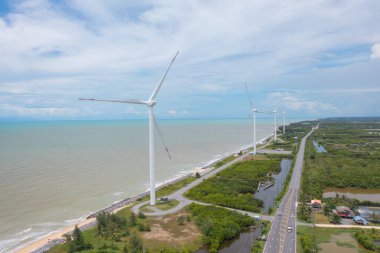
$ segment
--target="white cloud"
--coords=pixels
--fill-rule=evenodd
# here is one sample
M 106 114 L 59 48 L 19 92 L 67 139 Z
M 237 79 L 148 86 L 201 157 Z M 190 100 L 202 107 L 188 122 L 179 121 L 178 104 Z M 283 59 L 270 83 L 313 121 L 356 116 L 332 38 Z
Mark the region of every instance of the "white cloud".
M 182 116 L 187 115 L 189 114 L 187 110 L 183 110 L 179 111 L 172 109 L 168 111 L 168 113 L 169 115 L 174 117 L 177 116 Z
M 68 108 L 56 108 L 52 107 L 48 108 L 28 108 L 14 105 L 6 104 L 2 104 L 1 107 L 2 107 L 1 112 L 6 115 L 10 112 L 12 116 L 13 115 L 29 117 L 73 117 L 78 115 L 78 111 L 74 109 Z
M 315 115 L 322 115 L 326 113 L 330 115 L 335 115 L 341 111 L 335 106 L 327 102 L 317 101 L 318 100 L 309 99 L 307 94 L 299 92 L 293 92 L 285 91 L 283 92 L 273 92 L 268 95 L 269 101 L 274 101 L 279 104 L 280 110 L 285 110 L 280 108 L 283 107 L 295 111 L 304 111 L 310 114 Z
M 289 89 L 312 88 L 324 69 L 332 69 L 327 78 L 332 81 L 318 84 L 319 89 L 357 88 L 360 83 L 360 89 L 367 90 L 373 89 L 378 82 L 379 61 L 368 61 L 369 45 L 373 45 L 371 59 L 379 58 L 379 21 L 380 2 L 371 0 L 321 1 L 284 2 L 276 0 L 261 1 L 241 0 L 234 2 L 223 0 L 202 1 L 198 0 L 171 1 L 161 0 L 156 1 L 80 0 L 56 1 L 40 0 L 12 1 L 12 13 L 0 15 L 0 95 L 6 103 L 24 106 L 18 96 L 23 95 L 34 96 L 36 103 L 45 103 L 46 95 L 63 96 L 68 100 L 86 96 L 111 98 L 124 97 L 146 98 L 166 67 L 175 51 L 179 49 L 180 53 L 160 93 L 160 107 L 169 102 L 194 112 L 193 107 L 197 106 L 198 112 L 213 107 L 206 104 L 205 96 L 220 96 L 220 100 L 227 100 L 243 90 L 235 86 L 246 81 L 255 85 L 253 92 L 255 98 L 258 91 Z M 360 65 L 367 72 L 361 71 L 336 74 L 340 65 L 352 65 L 355 69 Z M 321 99 L 310 99 L 305 96 L 305 101 L 295 100 L 292 105 L 296 109 L 299 102 L 315 101 L 325 105 L 332 103 Z M 349 87 L 342 76 L 350 80 L 355 79 L 356 83 Z M 309 104 L 303 105 L 310 110 L 318 105 Z M 299 87 L 289 86 L 295 78 Z M 168 112 L 171 107 L 167 105 L 162 111 Z M 79 109 L 75 104 L 68 106 Z
M 372 54 L 371 55 L 370 57 L 373 59 L 377 59 L 380 58 L 380 43 L 376 43 L 378 44 L 374 44 L 371 49 Z

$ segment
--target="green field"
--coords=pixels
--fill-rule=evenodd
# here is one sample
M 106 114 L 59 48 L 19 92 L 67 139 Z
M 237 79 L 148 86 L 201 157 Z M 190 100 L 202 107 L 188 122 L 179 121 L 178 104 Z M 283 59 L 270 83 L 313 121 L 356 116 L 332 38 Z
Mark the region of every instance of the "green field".
M 318 253 L 332 253 L 330 252 L 338 253 L 372 253 L 377 251 L 368 250 L 363 247 L 355 238 L 355 233 L 362 231 L 358 229 L 328 228 L 316 228 L 315 233 L 315 243 Z M 313 227 L 309 226 L 297 226 L 297 253 L 309 253 L 313 252 L 314 248 L 314 234 Z M 378 237 L 379 231 L 375 231 Z M 367 230 L 370 232 L 372 230 Z
M 272 178 L 267 176 L 269 172 L 279 173 L 280 169 L 280 160 L 276 159 L 277 160 L 254 160 L 239 162 L 222 171 L 185 193 L 186 196 L 192 199 L 213 204 L 256 212 L 259 212 L 263 204 L 261 200 L 255 199 L 253 195 L 257 188 L 260 181 L 264 181 Z

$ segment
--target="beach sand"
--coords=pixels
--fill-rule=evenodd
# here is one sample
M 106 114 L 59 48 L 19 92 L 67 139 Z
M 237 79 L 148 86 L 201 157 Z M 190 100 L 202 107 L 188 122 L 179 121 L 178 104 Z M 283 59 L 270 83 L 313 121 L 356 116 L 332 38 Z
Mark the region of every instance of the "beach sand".
M 49 243 L 49 242 L 54 240 L 63 238 L 64 235 L 73 231 L 75 227 L 75 225 L 71 225 L 71 226 L 66 227 L 59 230 L 36 241 L 32 242 L 29 244 L 13 251 L 15 253 L 29 253 L 33 251 L 41 248 Z M 97 220 L 95 218 L 91 218 L 83 221 L 77 224 L 75 224 L 79 227 L 81 227 L 86 226 Z

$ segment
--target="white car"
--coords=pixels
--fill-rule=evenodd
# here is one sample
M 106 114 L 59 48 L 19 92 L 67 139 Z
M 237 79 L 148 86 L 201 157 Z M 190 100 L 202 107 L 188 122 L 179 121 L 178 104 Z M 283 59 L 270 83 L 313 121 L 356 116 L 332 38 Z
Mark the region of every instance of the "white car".
M 292 232 L 292 228 L 293 227 L 289 226 L 288 225 L 287 230 L 290 234 Z

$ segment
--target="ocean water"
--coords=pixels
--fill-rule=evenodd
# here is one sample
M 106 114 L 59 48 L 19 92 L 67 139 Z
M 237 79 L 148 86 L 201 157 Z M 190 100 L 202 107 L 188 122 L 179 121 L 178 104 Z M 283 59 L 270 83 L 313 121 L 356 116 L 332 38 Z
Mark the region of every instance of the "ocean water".
M 17 247 L 65 226 L 77 223 L 91 213 L 110 205 L 115 202 L 147 190 L 149 179 L 148 156 L 148 125 L 146 120 L 136 120 L 132 121 L 66 121 L 44 122 L 0 122 L 0 252 L 10 252 Z M 243 146 L 252 143 L 252 129 L 249 122 L 239 132 L 244 120 L 160 120 L 159 125 L 173 158 L 169 160 L 156 134 L 156 183 L 159 184 L 184 174 L 209 161 L 239 149 Z M 273 133 L 272 119 L 257 119 L 257 141 Z

